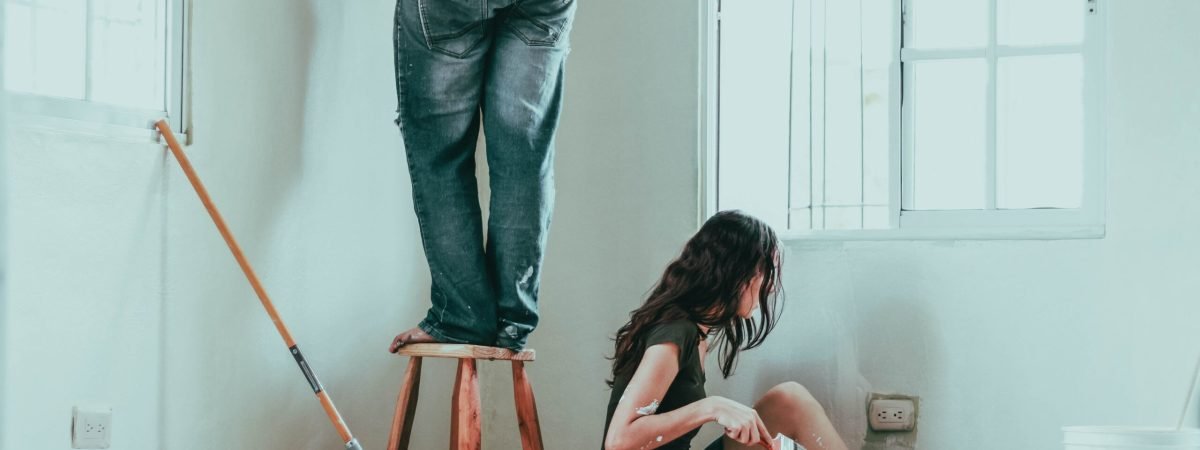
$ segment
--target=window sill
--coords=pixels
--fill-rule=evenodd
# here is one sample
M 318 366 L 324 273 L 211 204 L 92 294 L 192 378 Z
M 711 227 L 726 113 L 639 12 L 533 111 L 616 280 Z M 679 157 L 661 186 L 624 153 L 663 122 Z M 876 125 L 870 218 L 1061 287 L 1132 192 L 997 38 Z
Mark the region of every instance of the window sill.
M 1060 227 L 1029 227 L 962 229 L 949 228 L 929 229 L 889 229 L 855 230 L 793 231 L 780 232 L 780 239 L 787 242 L 796 241 L 937 241 L 964 240 L 1061 240 L 1104 239 L 1107 230 L 1102 226 Z
M 15 128 L 93 137 L 106 140 L 137 143 L 163 142 L 153 124 L 166 116 L 166 112 L 110 105 L 77 100 L 12 92 L 7 92 L 9 117 Z M 185 146 L 191 143 L 188 133 L 176 131 Z M 183 128 L 177 119 L 170 119 L 172 127 L 177 130 Z
M 107 124 L 30 114 L 17 111 L 10 111 L 10 130 L 30 130 L 42 132 L 92 137 L 108 141 L 125 142 L 138 144 L 145 143 L 166 143 L 161 138 L 159 132 L 151 126 L 141 127 Z M 178 138 L 186 147 L 191 141 L 187 134 L 176 131 Z

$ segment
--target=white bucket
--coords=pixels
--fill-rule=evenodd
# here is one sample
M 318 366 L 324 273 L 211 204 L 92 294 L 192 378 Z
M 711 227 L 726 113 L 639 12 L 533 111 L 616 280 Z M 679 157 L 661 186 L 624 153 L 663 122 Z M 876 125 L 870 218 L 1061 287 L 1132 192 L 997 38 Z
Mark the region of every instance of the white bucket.
M 1065 450 L 1200 450 L 1200 429 L 1192 428 L 1177 429 L 1161 427 L 1078 426 L 1063 427 Z

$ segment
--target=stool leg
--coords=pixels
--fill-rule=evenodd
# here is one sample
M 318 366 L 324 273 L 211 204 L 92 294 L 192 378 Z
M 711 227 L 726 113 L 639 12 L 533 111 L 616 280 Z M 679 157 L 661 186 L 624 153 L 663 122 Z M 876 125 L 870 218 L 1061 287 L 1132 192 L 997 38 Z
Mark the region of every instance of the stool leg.
M 451 440 L 450 450 L 481 450 L 480 396 L 475 359 L 459 359 L 459 362 L 452 403 Z
M 522 449 L 527 450 L 543 450 L 542 438 L 534 394 L 525 370 L 523 361 L 512 361 L 515 400 L 522 443 Z
M 421 372 L 422 358 L 414 356 L 410 358 L 404 377 L 402 387 L 397 400 L 388 443 L 386 450 L 407 450 L 409 445 L 411 430 L 418 398 Z

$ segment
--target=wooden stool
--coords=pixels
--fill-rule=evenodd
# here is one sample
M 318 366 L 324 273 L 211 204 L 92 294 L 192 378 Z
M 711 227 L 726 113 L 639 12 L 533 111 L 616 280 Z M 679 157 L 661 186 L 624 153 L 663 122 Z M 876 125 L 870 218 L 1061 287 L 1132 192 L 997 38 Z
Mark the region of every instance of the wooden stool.
M 535 360 L 535 350 L 529 349 L 518 352 L 503 348 L 454 344 L 411 344 L 402 348 L 397 354 L 408 355 L 410 359 L 397 401 L 387 450 L 408 450 L 411 428 L 418 397 L 422 357 L 459 358 L 452 405 L 450 450 L 479 450 L 481 446 L 481 406 L 476 366 L 476 359 L 512 361 L 513 381 L 516 407 L 523 450 L 544 450 L 533 391 L 526 375 L 523 363 Z

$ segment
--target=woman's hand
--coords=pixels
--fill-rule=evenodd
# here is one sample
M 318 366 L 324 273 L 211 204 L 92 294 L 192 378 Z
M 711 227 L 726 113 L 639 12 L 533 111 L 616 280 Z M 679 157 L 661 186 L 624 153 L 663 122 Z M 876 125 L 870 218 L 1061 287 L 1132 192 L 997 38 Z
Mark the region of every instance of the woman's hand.
M 744 445 L 760 445 L 765 444 L 770 449 L 771 436 L 756 410 L 727 398 L 716 396 L 710 396 L 703 400 L 707 416 L 725 428 L 725 435 Z

